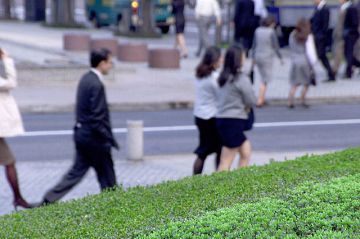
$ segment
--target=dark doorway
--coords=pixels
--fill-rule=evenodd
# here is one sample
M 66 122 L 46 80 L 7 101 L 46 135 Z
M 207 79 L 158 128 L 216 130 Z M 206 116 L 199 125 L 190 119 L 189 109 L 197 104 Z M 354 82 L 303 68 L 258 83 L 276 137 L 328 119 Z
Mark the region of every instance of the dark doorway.
M 25 19 L 27 20 L 25 21 L 45 21 L 46 17 L 45 13 L 46 7 L 46 0 L 26 0 L 25 3 L 26 15 Z

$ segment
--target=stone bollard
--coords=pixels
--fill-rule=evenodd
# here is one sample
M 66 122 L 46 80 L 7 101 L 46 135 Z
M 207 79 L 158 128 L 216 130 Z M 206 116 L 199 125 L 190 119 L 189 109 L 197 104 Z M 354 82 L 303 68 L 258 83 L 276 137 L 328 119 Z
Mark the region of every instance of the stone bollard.
M 90 43 L 90 49 L 93 50 L 99 50 L 103 48 L 110 50 L 110 51 L 114 57 L 116 57 L 118 49 L 118 40 L 115 38 L 111 38 L 107 39 L 92 39 Z
M 137 161 L 142 160 L 144 155 L 143 154 L 143 121 L 127 121 L 127 128 L 126 149 L 126 157 L 128 160 Z
M 63 37 L 63 49 L 69 51 L 88 51 L 90 47 L 90 39 L 91 39 L 89 34 L 64 34 Z
M 149 67 L 151 68 L 172 69 L 178 69 L 180 66 L 180 54 L 178 50 L 174 49 L 153 49 L 149 50 L 149 61 L 148 59 Z
M 127 43 L 129 44 L 119 44 L 117 57 L 119 61 L 130 62 L 147 62 L 148 58 L 148 48 L 146 44 L 131 44 Z

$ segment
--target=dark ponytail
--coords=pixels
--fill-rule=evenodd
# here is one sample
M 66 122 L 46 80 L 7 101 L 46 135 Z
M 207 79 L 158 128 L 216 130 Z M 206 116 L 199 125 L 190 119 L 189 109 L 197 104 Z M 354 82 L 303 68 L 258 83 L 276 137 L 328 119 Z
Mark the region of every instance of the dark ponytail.
M 233 82 L 238 73 L 240 72 L 242 64 L 242 51 L 241 47 L 237 46 L 231 46 L 227 51 L 225 57 L 223 69 L 220 75 L 218 80 L 220 88 L 221 87 L 222 87 L 228 82 Z
M 210 75 L 215 70 L 214 65 L 220 59 L 221 55 L 221 50 L 217 47 L 209 47 L 206 51 L 201 62 L 196 69 L 196 76 L 199 80 L 200 79 L 204 78 Z

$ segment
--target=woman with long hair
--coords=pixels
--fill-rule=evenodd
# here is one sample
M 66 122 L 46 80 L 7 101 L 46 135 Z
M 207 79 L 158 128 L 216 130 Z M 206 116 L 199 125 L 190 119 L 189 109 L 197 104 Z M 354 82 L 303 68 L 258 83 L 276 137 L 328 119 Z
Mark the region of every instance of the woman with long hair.
M 215 118 L 217 111 L 217 97 L 218 85 L 217 81 L 218 75 L 216 71 L 220 67 L 222 62 L 221 51 L 218 47 L 209 47 L 206 51 L 201 62 L 196 69 L 196 80 L 195 84 L 196 96 L 194 104 L 194 109 L 195 123 L 198 129 L 199 135 L 199 145 L 194 153 L 197 155 L 193 168 L 193 175 L 202 173 L 205 160 L 211 153 L 216 153 L 216 169 L 220 163 L 221 145 L 217 131 Z
M 185 0 L 173 0 L 172 2 L 172 6 L 173 12 L 175 19 L 175 24 L 176 38 L 175 47 L 179 49 L 182 58 L 187 58 L 188 56 L 188 50 L 186 46 L 185 35 L 184 37 L 185 21 L 184 11 L 185 5 Z
M 256 98 L 248 75 L 241 72 L 242 65 L 244 56 L 241 48 L 237 46 L 233 46 L 227 50 L 225 57 L 224 66 L 222 71 L 218 80 L 220 88 L 219 95 L 217 121 L 217 127 L 223 147 L 222 148 L 220 165 L 218 171 L 225 171 L 230 170 L 233 160 L 238 152 L 240 155 L 239 167 L 245 167 L 249 165 L 251 153 L 251 145 L 244 132 L 247 127 L 247 122 L 251 110 L 256 104 Z
M 294 97 L 299 86 L 303 86 L 301 94 L 301 105 L 306 108 L 310 107 L 306 102 L 306 97 L 309 87 L 311 83 L 311 79 L 313 76 L 313 71 L 308 57 L 306 53 L 306 42 L 311 32 L 310 22 L 304 19 L 300 19 L 297 24 L 295 29 L 290 35 L 289 40 L 289 44 L 291 55 L 292 63 L 290 71 L 290 80 L 291 88 L 289 93 L 288 104 L 288 108 L 294 108 Z
M 18 206 L 25 208 L 30 208 L 34 205 L 29 204 L 23 197 L 20 191 L 15 163 L 15 159 L 8 145 L 5 140 L 5 138 L 19 135 L 24 132 L 23 126 L 20 114 L 15 100 L 11 94 L 10 91 L 15 88 L 17 84 L 16 79 L 16 72 L 13 59 L 10 58 L 5 52 L 0 49 L 0 60 L 3 62 L 5 71 L 5 76 L 0 76 L 0 164 L 5 166 L 6 177 L 12 189 L 14 196 L 13 204 L 16 210 Z

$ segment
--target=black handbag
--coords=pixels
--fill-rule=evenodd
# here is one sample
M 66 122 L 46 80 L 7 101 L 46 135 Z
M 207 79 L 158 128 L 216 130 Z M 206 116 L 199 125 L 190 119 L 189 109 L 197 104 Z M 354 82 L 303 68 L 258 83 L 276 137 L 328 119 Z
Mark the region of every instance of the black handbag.
M 252 69 L 250 71 L 249 76 L 251 84 L 254 84 L 254 69 L 252 66 Z
M 252 129 L 255 121 L 255 116 L 253 108 L 251 108 L 249 113 L 248 114 L 248 119 L 245 120 L 245 122 L 244 131 L 248 131 Z
M 314 86 L 318 85 L 317 84 L 315 74 L 313 71 L 310 76 L 310 84 Z

